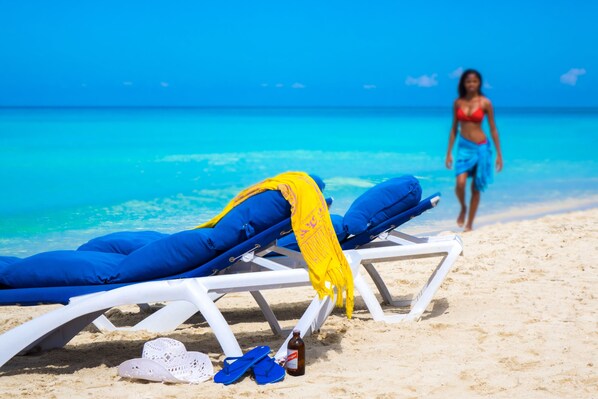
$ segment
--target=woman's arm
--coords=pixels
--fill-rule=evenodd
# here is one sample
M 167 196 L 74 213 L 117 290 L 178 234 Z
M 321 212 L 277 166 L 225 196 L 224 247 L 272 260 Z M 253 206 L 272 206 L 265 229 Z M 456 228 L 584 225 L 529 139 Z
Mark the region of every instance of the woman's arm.
M 502 170 L 503 166 L 502 154 L 499 137 L 498 131 L 496 127 L 494 116 L 493 106 L 489 100 L 487 100 L 487 106 L 486 112 L 488 116 L 488 121 L 492 137 L 497 155 L 496 160 L 496 169 L 498 172 Z
M 457 121 L 456 114 L 458 106 L 456 99 L 453 105 L 453 118 L 449 136 L 448 148 L 446 157 L 445 164 L 448 169 L 452 168 L 453 161 L 452 152 L 453 146 L 456 138 L 457 130 Z

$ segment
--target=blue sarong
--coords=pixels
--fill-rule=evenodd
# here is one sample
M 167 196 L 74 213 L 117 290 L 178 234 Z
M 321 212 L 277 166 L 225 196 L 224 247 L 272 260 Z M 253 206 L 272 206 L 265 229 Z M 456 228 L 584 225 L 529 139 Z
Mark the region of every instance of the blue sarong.
M 473 174 L 475 188 L 480 191 L 484 191 L 487 185 L 491 183 L 493 178 L 492 159 L 492 153 L 490 143 L 487 141 L 480 144 L 473 142 L 460 136 L 457 149 L 457 160 L 455 166 L 456 176 L 466 172 L 470 177 Z

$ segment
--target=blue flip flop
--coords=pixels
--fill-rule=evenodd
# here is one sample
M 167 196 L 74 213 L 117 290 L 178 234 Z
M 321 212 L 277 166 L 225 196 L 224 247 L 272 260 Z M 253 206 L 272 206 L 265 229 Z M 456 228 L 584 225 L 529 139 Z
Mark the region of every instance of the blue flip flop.
M 259 346 L 244 354 L 242 357 L 229 357 L 224 359 L 224 367 L 214 377 L 214 382 L 228 385 L 236 381 L 258 362 L 264 358 L 267 357 L 270 352 L 270 347 L 266 346 Z
M 266 356 L 260 360 L 253 366 L 253 370 L 255 381 L 260 385 L 278 382 L 283 380 L 285 376 L 285 371 L 284 367 L 280 366 L 272 357 Z

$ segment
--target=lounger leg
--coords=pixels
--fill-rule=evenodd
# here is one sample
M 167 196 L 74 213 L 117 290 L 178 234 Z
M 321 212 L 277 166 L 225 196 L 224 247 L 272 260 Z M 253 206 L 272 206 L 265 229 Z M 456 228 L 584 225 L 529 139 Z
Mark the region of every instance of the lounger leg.
M 98 317 L 92 322 L 97 329 L 101 331 L 114 331 L 118 330 L 118 327 L 117 327 L 103 314 Z
M 227 357 L 235 357 L 242 356 L 243 353 L 236 339 L 224 317 L 214 302 L 210 297 L 205 287 L 196 280 L 191 280 L 187 290 L 188 300 L 194 304 L 204 317 L 214 333 L 224 352 Z
M 327 296 L 321 299 L 316 295 L 294 328 L 300 330 L 300 336 L 303 337 L 315 331 L 319 330 L 322 325 L 334 308 L 334 302 Z M 344 252 L 351 268 L 355 285 L 363 280 L 359 274 L 359 270 L 361 263 L 361 256 L 356 250 L 349 250 Z M 292 337 L 292 330 L 274 356 L 277 361 L 283 361 L 286 357 L 287 345 Z
M 260 291 L 252 291 L 251 294 L 259 306 L 264 316 L 268 322 L 271 329 L 275 335 L 282 335 L 283 331 L 276 317 L 271 308 L 263 296 Z
M 328 310 L 332 311 L 333 306 L 327 306 L 331 303 L 329 296 L 322 299 L 320 299 L 317 295 L 312 301 L 294 328 L 299 329 L 301 337 L 308 335 L 313 331 L 315 331 L 319 320 L 323 317 L 322 310 L 325 314 Z M 285 359 L 288 343 L 292 337 L 292 330 L 275 355 L 275 359 L 278 361 Z
M 2 364 L 13 356 L 5 360 L 2 357 L 5 352 L 9 352 L 8 348 L 12 348 L 13 339 L 18 342 L 22 342 L 28 335 L 32 337 L 33 342 L 20 350 L 13 355 L 24 355 L 30 353 L 42 352 L 48 350 L 64 347 L 69 341 L 96 318 L 100 314 L 104 312 L 103 310 L 97 312 L 81 316 L 66 323 L 37 339 L 33 338 L 36 335 L 35 326 L 31 326 L 33 330 L 25 331 L 20 331 L 11 338 L 10 336 L 3 343 L 0 356 L 0 364 Z
M 419 320 L 447 275 L 451 269 L 462 250 L 462 246 L 456 243 L 453 247 L 443 259 L 418 294 L 412 301 L 412 305 L 411 310 L 404 320 Z
M 403 307 L 411 305 L 411 300 L 395 300 L 389 290 L 386 284 L 372 263 L 364 263 L 363 265 L 375 284 L 383 299 L 386 304 L 396 307 Z
M 317 315 L 312 324 L 310 333 L 313 333 L 319 331 L 326 320 L 332 312 L 336 304 L 331 300 L 329 299 L 320 306 L 320 310 Z M 292 330 L 289 332 L 292 333 Z
M 65 306 L 54 311 L 43 315 L 31 320 L 24 324 L 2 334 L 0 342 L 0 367 L 13 357 L 19 354 L 24 354 L 35 351 L 40 351 L 63 347 L 67 343 L 79 332 L 107 309 L 97 310 L 93 312 L 77 314 L 76 308 L 74 312 L 69 308 Z
M 406 305 L 404 301 L 394 301 L 381 277 L 370 262 L 378 262 L 402 259 L 413 257 L 424 257 L 444 255 L 442 259 L 424 286 L 410 303 L 411 307 L 409 313 L 405 314 L 385 315 L 378 301 L 365 281 L 356 281 L 356 287 L 359 291 L 374 320 L 395 323 L 403 321 L 419 320 L 446 276 L 454 264 L 458 256 L 462 251 L 462 245 L 460 239 L 456 237 L 449 237 L 430 238 L 428 241 L 416 244 L 374 248 L 366 248 L 357 250 L 364 258 L 364 264 L 385 299 L 393 304 Z
M 372 317 L 376 321 L 381 321 L 385 320 L 385 316 L 380 304 L 378 300 L 366 282 L 360 274 L 354 280 L 355 289 L 359 294 L 366 305 Z

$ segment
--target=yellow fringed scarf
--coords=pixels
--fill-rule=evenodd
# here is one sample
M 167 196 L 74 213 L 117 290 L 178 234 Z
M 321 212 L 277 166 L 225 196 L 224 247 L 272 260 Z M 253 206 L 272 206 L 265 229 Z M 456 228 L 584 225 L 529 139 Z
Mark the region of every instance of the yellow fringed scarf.
M 337 306 L 342 306 L 343 300 L 343 292 L 346 292 L 346 315 L 351 318 L 354 303 L 353 292 L 353 281 L 351 269 L 343 253 L 334 230 L 325 200 L 317 185 L 310 176 L 303 172 L 286 172 L 272 178 L 267 179 L 244 190 L 231 200 L 222 212 L 209 221 L 196 227 L 198 228 L 213 227 L 234 207 L 250 197 L 267 190 L 279 190 L 291 206 L 291 223 L 301 252 L 308 266 L 309 278 L 320 299 L 327 295 L 332 298 L 334 293 L 333 288 L 337 288 Z

